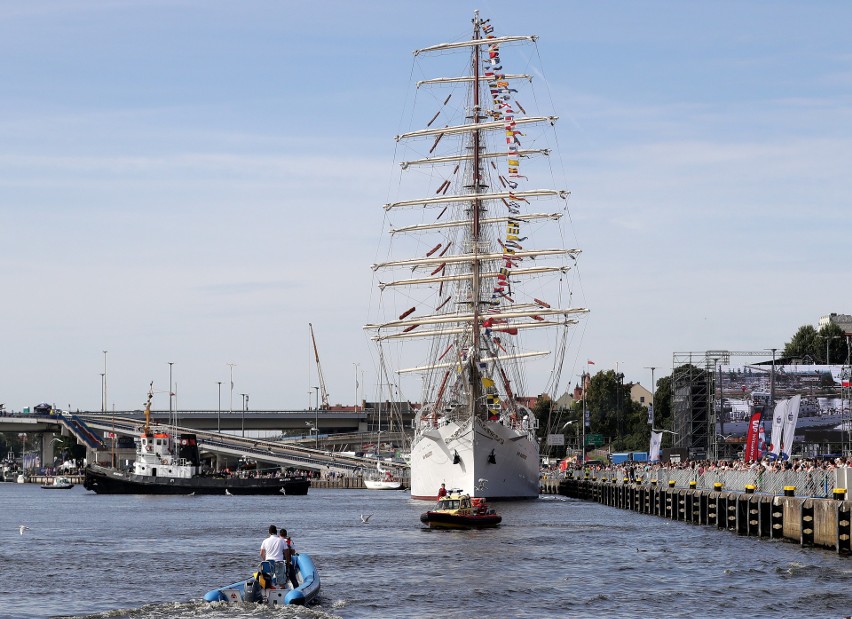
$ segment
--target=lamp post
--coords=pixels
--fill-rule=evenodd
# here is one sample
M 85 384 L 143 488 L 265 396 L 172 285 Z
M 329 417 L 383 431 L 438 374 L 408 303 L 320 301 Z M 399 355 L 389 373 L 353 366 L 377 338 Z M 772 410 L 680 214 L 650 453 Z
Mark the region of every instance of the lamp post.
M 232 415 L 233 411 L 233 392 L 234 388 L 233 373 L 233 369 L 236 364 L 232 363 L 227 363 L 230 369 L 230 388 L 229 411 L 229 415 Z
M 826 342 L 826 365 L 830 365 L 830 351 L 829 347 L 831 340 L 841 337 L 842 336 L 833 335 L 831 336 L 825 336 Z
M 108 350 L 103 350 L 104 358 L 104 362 L 103 385 L 103 402 L 104 406 L 103 410 L 106 411 L 108 406 L 108 398 L 107 375 L 107 356 Z
M 218 390 L 218 394 L 217 417 L 217 432 L 221 432 L 221 425 L 220 421 L 221 409 L 221 386 L 222 382 L 217 380 Z
M 245 436 L 245 432 L 244 423 L 245 419 L 246 399 L 246 394 L 242 393 L 241 395 L 243 399 L 242 411 L 241 416 L 241 432 L 243 439 Z
M 359 364 L 354 362 L 355 372 L 355 407 L 354 409 L 357 414 L 358 411 L 358 393 L 359 383 L 358 378 Z
M 769 350 L 771 350 L 772 354 L 772 362 L 770 380 L 770 399 L 769 406 L 774 409 L 775 399 L 774 401 L 775 385 L 775 356 L 777 349 L 773 348 Z
M 102 385 L 101 386 L 102 394 L 101 392 L 102 399 L 101 412 L 105 412 L 105 401 L 104 397 L 105 395 L 105 373 L 100 373 Z
M 319 387 L 314 385 L 314 389 L 316 394 L 315 419 L 315 426 L 316 430 L 315 439 L 315 448 L 318 449 L 318 435 L 319 431 L 318 422 L 319 398 Z
M 169 368 L 169 407 L 170 417 L 173 410 L 173 403 L 172 399 L 174 394 L 173 392 L 172 371 L 173 366 L 174 362 L 168 362 Z
M 646 369 L 650 369 L 651 373 L 651 385 L 652 399 L 650 408 L 649 413 L 648 423 L 653 429 L 654 421 L 654 415 L 655 393 L 655 380 L 654 378 L 655 366 L 646 366 L 645 370 Z
M 575 425 L 575 429 L 576 443 L 579 447 L 580 439 L 580 427 Z M 564 432 L 568 427 L 568 426 L 576 424 L 576 420 L 570 420 L 561 427 Z M 567 458 L 568 452 L 567 454 L 567 447 L 565 455 Z M 578 457 L 578 463 L 579 461 L 579 455 Z
M 623 394 L 623 387 L 624 373 L 617 372 L 615 376 L 618 382 L 617 403 L 618 427 L 618 432 L 619 448 L 623 448 L 621 444 L 623 436 L 623 408 L 622 404 Z

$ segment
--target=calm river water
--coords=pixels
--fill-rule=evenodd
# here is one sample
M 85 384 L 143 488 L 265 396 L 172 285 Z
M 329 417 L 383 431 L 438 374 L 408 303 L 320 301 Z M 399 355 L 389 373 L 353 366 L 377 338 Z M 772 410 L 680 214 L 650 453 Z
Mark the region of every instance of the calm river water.
M 474 618 L 725 617 L 841 618 L 852 614 L 852 560 L 824 550 L 804 549 L 787 542 L 744 538 L 725 532 L 560 497 L 545 497 L 533 502 L 496 504 L 505 521 L 499 529 L 476 531 L 429 531 L 420 524 L 419 515 L 429 504 L 410 500 L 405 492 L 312 489 L 305 497 L 182 497 L 98 496 L 78 486 L 68 491 L 44 491 L 37 485 L 0 484 L 0 617 L 183 618 Z M 247 577 L 254 568 L 259 547 L 270 522 L 287 527 L 299 549 L 310 554 L 321 573 L 322 587 L 318 605 L 308 608 L 252 608 L 205 604 L 201 599 L 208 590 Z M 360 514 L 374 514 L 367 525 L 361 523 Z M 18 534 L 21 523 L 30 529 Z

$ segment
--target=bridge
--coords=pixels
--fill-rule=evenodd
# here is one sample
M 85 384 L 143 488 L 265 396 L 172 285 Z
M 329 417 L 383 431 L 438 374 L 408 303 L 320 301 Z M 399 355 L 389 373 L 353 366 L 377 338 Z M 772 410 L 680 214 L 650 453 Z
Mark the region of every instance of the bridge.
M 346 455 L 340 452 L 360 453 L 375 446 L 379 440 L 398 446 L 405 444 L 407 438 L 404 432 L 388 430 L 386 406 L 381 414 L 376 407 L 357 411 L 335 410 L 244 411 L 230 412 L 201 410 L 195 411 L 151 411 L 151 426 L 166 426 L 174 432 L 188 432 L 196 434 L 202 455 L 212 456 L 216 469 L 231 466 L 241 459 L 257 460 L 259 466 L 291 467 L 324 472 L 350 473 L 356 470 L 376 467 L 376 458 Z M 116 447 L 116 441 L 102 438 L 108 436 L 138 436 L 144 423 L 144 413 L 140 411 L 117 412 L 83 412 L 75 414 L 19 415 L 0 417 L 0 432 L 24 432 L 41 436 L 42 463 L 53 462 L 52 441 L 44 439 L 48 435 L 74 436 L 79 444 L 87 445 L 87 461 L 107 464 L 133 461 L 135 449 Z M 408 427 L 413 414 L 409 406 L 404 406 L 400 414 L 401 419 L 408 418 Z

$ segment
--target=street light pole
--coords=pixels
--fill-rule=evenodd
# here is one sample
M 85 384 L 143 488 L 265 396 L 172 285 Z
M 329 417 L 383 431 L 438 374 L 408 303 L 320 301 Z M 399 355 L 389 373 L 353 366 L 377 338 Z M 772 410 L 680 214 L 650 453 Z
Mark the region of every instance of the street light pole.
M 841 336 L 833 335 L 831 336 L 826 336 L 826 365 L 830 365 L 830 351 L 829 347 L 831 340 L 836 339 Z
M 771 350 L 772 354 L 772 370 L 770 378 L 770 407 L 774 409 L 775 402 L 774 398 L 775 390 L 775 356 L 777 349 L 773 348 L 769 350 Z
M 355 407 L 354 409 L 357 414 L 358 411 L 358 393 L 359 383 L 358 378 L 359 364 L 354 362 L 355 372 Z
M 236 364 L 232 363 L 227 363 L 230 369 L 230 389 L 229 412 L 229 416 L 232 416 L 233 410 L 233 392 L 234 388 L 233 373 L 233 369 Z
M 243 401 L 241 417 L 241 429 L 242 437 L 245 437 L 245 428 L 244 428 L 246 401 L 246 394 L 241 394 Z
M 174 362 L 168 362 L 169 368 L 169 406 L 170 418 L 173 411 L 173 401 L 172 399 L 174 394 L 173 391 L 172 370 Z
M 102 381 L 102 401 L 101 412 L 105 412 L 105 401 L 104 397 L 105 393 L 105 373 L 100 373 L 100 374 Z
M 646 366 L 646 369 L 651 369 L 651 384 L 652 400 L 650 409 L 648 422 L 653 430 L 654 423 L 654 419 L 655 389 L 655 382 L 654 373 L 656 368 L 653 366 Z
M 104 411 L 106 411 L 108 407 L 108 398 L 107 375 L 107 350 L 103 351 L 104 356 L 103 393 Z
M 217 380 L 218 390 L 218 394 L 217 417 L 217 432 L 221 432 L 221 425 L 220 421 L 221 409 L 221 386 L 222 382 Z
M 617 402 L 618 432 L 619 448 L 622 448 L 623 430 L 623 406 L 622 402 L 623 398 L 623 388 L 624 374 L 617 371 L 616 376 L 618 383 Z

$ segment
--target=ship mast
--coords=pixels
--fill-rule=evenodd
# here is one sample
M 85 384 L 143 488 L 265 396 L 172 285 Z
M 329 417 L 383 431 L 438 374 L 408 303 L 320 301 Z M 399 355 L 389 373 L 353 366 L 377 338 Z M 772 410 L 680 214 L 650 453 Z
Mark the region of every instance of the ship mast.
M 471 323 L 472 333 L 472 352 L 470 366 L 470 396 L 469 409 L 473 415 L 477 415 L 481 389 L 481 384 L 479 368 L 480 350 L 480 331 L 479 320 L 480 310 L 481 262 L 479 258 L 480 231 L 480 216 L 481 202 L 479 198 L 474 197 L 472 206 L 473 210 L 471 224 L 471 247 L 474 259 L 472 265 L 471 299 L 473 319 Z M 474 125 L 478 125 L 480 120 L 480 45 L 472 47 L 473 95 L 472 107 Z M 473 134 L 473 155 L 472 168 L 473 190 L 475 196 L 479 194 L 481 190 L 481 155 L 480 132 L 476 129 Z M 473 40 L 480 39 L 480 21 L 479 12 L 475 10 L 473 36 Z
M 150 384 L 146 402 L 144 410 L 145 422 L 143 432 L 145 436 L 150 436 L 150 424 L 151 404 L 153 396 L 153 380 Z

